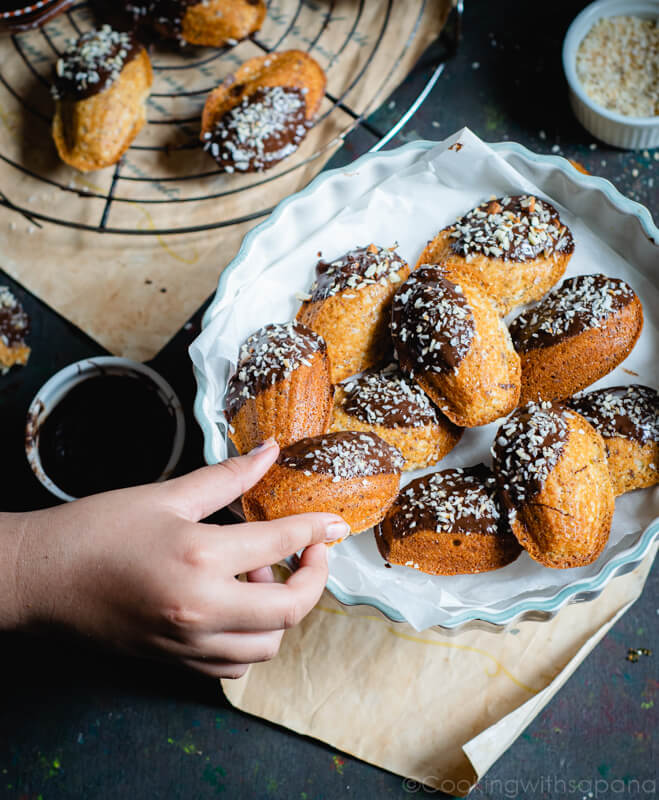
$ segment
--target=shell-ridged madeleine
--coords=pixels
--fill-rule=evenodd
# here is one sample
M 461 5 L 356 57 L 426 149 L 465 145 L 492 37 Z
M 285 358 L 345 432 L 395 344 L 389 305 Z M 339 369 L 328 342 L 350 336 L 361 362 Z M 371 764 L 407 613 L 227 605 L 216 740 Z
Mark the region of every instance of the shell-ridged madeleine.
M 422 389 L 400 371 L 394 363 L 380 370 L 369 371 L 349 379 L 336 388 L 334 410 L 329 431 L 371 431 L 399 450 L 405 459 L 405 470 L 426 468 L 444 458 L 459 442 L 463 431 L 448 420 L 434 405 Z
M 443 470 L 416 479 L 402 489 L 384 520 L 376 530 L 376 542 L 381 555 L 390 563 L 414 568 L 429 574 L 442 575 L 473 574 L 500 568 L 514 561 L 521 552 L 521 547 L 511 532 L 498 504 L 494 475 L 485 465 L 480 464 L 472 467 Z
M 367 247 L 358 247 L 331 262 L 319 261 L 316 269 L 317 275 L 308 298 L 298 311 L 297 319 L 322 335 L 327 343 L 331 366 L 333 384 L 382 362 L 391 350 L 388 316 L 392 298 L 397 288 L 409 275 L 410 269 L 394 248 L 383 248 L 372 244 Z
M 166 39 L 175 40 L 182 46 L 189 44 L 207 47 L 222 47 L 236 44 L 261 28 L 267 12 L 266 2 L 261 0 L 124 0 L 120 4 L 106 0 L 101 3 L 96 0 L 106 18 L 110 12 L 117 13 L 117 5 L 123 7 L 124 14 L 123 25 L 131 25 L 144 38 L 162 40 Z
M 539 304 L 520 315 L 510 324 L 510 333 L 522 364 L 522 384 L 520 402 L 564 400 L 604 376 L 624 360 L 633 348 L 641 332 L 643 324 L 643 313 L 640 301 L 632 288 L 621 279 L 595 274 L 577 276 L 566 280 L 558 287 L 552 290 Z
M 534 560 L 552 568 L 571 568 L 590 564 L 599 556 L 608 541 L 614 508 L 614 493 L 608 469 L 604 442 L 598 432 L 579 414 L 562 406 L 545 402 L 540 405 L 533 403 L 517 410 L 498 430 L 493 450 L 494 470 L 502 500 L 508 511 L 511 528 L 520 543 Z
M 304 439 L 283 449 L 276 462 L 261 480 L 244 494 L 242 500 L 245 517 L 249 521 L 271 520 L 295 514 L 311 512 L 328 512 L 340 515 L 349 526 L 352 534 L 362 532 L 381 521 L 397 494 L 403 459 L 398 451 L 374 434 L 357 432 L 342 432 Z
M 602 435 L 606 448 L 608 466 L 616 496 L 635 489 L 651 487 L 659 483 L 659 395 L 655 389 L 637 384 L 626 386 L 608 387 L 571 398 L 567 403 L 585 418 Z
M 482 284 L 503 317 L 515 307 L 538 299 L 561 278 L 574 249 L 574 241 L 568 228 L 561 221 L 557 211 L 550 203 L 530 195 L 522 195 L 492 199 L 471 210 L 455 223 L 440 231 L 424 250 L 417 265 L 433 263 L 470 271 Z
M 63 161 L 83 172 L 100 169 L 116 163 L 127 149 L 145 122 L 145 104 L 152 82 L 152 68 L 146 51 L 131 34 L 112 30 L 107 24 L 98 29 L 86 32 L 65 51 L 58 62 L 54 90 L 56 106 L 52 127 L 53 138 L 60 157 Z
M 324 94 L 326 79 L 323 70 L 310 54 L 297 50 L 289 50 L 252 58 L 245 62 L 216 89 L 208 95 L 202 114 L 201 137 L 205 149 L 225 172 L 261 172 L 271 168 L 296 150 L 312 126 Z
M 452 270 L 449 278 L 443 267 L 426 265 L 416 269 L 395 295 L 392 307 L 391 332 L 401 368 L 417 382 L 446 416 L 457 426 L 472 427 L 487 424 L 511 412 L 518 403 L 521 373 L 519 357 L 514 350 L 509 334 L 490 299 L 468 275 Z
M 332 409 L 333 393 L 329 372 L 329 363 L 325 344 L 320 336 L 299 323 L 269 324 L 250 336 L 241 347 L 237 368 L 228 385 L 226 396 L 226 417 L 229 424 L 229 436 L 239 453 L 245 453 L 270 437 L 274 437 L 281 447 L 306 437 L 324 433 L 328 428 Z

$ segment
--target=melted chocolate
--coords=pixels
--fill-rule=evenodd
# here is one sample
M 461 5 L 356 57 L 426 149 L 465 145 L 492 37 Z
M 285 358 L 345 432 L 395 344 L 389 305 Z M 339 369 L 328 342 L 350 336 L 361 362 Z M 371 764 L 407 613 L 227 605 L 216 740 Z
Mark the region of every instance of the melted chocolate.
M 15 0 L 6 0 L 0 3 L 0 31 L 18 32 L 25 31 L 40 27 L 57 16 L 73 3 L 73 0 L 43 0 L 29 4 Z
M 345 397 L 342 406 L 345 413 L 367 424 L 383 426 L 389 428 L 416 428 L 438 423 L 437 411 L 423 390 L 411 381 L 393 364 L 383 370 L 368 372 L 344 382 Z
M 0 286 L 0 340 L 9 348 L 25 346 L 25 338 L 29 332 L 29 317 L 18 300 L 6 286 Z
M 229 381 L 226 397 L 226 415 L 229 423 L 247 400 L 253 398 L 261 391 L 288 377 L 301 366 L 310 366 L 315 353 L 326 353 L 325 341 L 320 336 L 302 324 L 295 322 L 280 324 L 270 324 L 257 331 L 246 340 L 241 347 L 236 371 Z
M 171 453 L 175 424 L 171 409 L 165 404 L 152 383 L 138 376 L 110 374 L 94 375 L 73 387 L 51 411 L 38 432 L 38 448 L 43 469 L 58 487 L 74 497 L 81 497 L 103 491 L 147 483 L 158 479 L 166 466 Z
M 535 307 L 517 317 L 510 325 L 510 333 L 517 352 L 526 352 L 531 349 L 551 346 L 591 328 L 603 325 L 609 317 L 630 303 L 635 297 L 633 290 L 623 280 L 597 274 L 577 276 L 566 280 L 558 287 L 554 289 Z
M 568 435 L 567 417 L 571 413 L 563 407 L 544 402 L 539 404 L 531 403 L 519 409 L 508 418 L 498 430 L 493 450 L 494 470 L 502 497 L 507 507 L 512 509 L 515 505 L 524 503 L 540 492 L 548 476 L 562 455 Z
M 446 278 L 439 267 L 425 265 L 415 270 L 397 292 L 393 300 L 391 330 L 401 368 L 412 376 L 415 371 L 440 373 L 456 370 L 468 351 L 475 334 L 475 327 L 473 315 L 461 287 Z
M 451 238 L 450 250 L 470 261 L 476 253 L 491 256 L 507 261 L 522 262 L 534 260 L 540 256 L 548 257 L 554 253 L 573 253 L 574 241 L 568 228 L 562 224 L 557 211 L 550 203 L 531 196 L 521 195 L 490 200 L 473 209 L 447 229 Z
M 331 475 L 334 482 L 384 473 L 400 473 L 404 465 L 404 459 L 398 450 L 385 442 L 379 437 L 372 433 L 341 432 L 306 438 L 285 448 L 280 452 L 277 463 L 292 469 L 303 471 L 306 476 L 315 473 Z
M 604 438 L 612 438 L 621 437 L 634 440 L 644 445 L 650 442 L 659 442 L 659 395 L 655 389 L 641 385 L 634 384 L 629 386 L 609 387 L 587 393 L 579 397 L 573 397 L 568 402 L 569 406 L 586 418 Z
M 225 172 L 262 172 L 272 167 L 294 152 L 307 134 L 310 125 L 306 117 L 305 89 L 277 86 L 259 88 L 225 113 L 217 122 L 212 130 L 203 134 L 204 148 Z
M 77 101 L 105 91 L 118 79 L 124 66 L 140 52 L 142 47 L 132 34 L 113 30 L 109 25 L 103 25 L 100 29 L 87 31 L 76 40 L 71 40 L 66 50 L 56 64 L 55 79 L 52 91 L 55 98 Z
M 322 301 L 346 289 L 358 290 L 377 283 L 385 285 L 400 283 L 399 272 L 407 266 L 396 252 L 396 247 L 384 248 L 372 244 L 368 246 L 355 248 L 339 258 L 331 262 L 320 260 L 316 267 L 317 278 L 311 288 L 309 300 L 313 302 Z
M 393 538 L 401 539 L 419 532 L 431 530 L 441 534 L 492 535 L 506 532 L 496 500 L 496 484 L 493 474 L 485 465 L 481 464 L 472 467 L 443 470 L 414 480 L 400 491 L 388 520 Z

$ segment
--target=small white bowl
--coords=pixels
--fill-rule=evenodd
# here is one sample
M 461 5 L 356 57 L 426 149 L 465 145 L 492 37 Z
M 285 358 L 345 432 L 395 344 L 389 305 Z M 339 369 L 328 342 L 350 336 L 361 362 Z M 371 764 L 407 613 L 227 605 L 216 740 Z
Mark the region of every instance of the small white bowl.
M 59 488 L 45 472 L 42 465 L 39 452 L 39 432 L 46 418 L 72 388 L 87 379 L 102 374 L 139 374 L 150 380 L 155 386 L 159 395 L 174 418 L 175 428 L 170 458 L 158 480 L 165 480 L 171 475 L 181 455 L 185 437 L 185 421 L 180 400 L 169 383 L 150 367 L 128 359 L 116 357 L 96 357 L 79 361 L 68 366 L 56 373 L 42 386 L 33 399 L 28 411 L 26 430 L 26 455 L 34 474 L 44 487 L 61 500 L 70 501 L 77 499 Z
M 659 116 L 647 117 L 630 117 L 609 110 L 595 103 L 586 93 L 576 73 L 576 56 L 580 43 L 596 22 L 605 17 L 622 16 L 635 16 L 651 19 L 659 19 L 659 0 L 598 0 L 585 8 L 571 23 L 564 40 L 562 55 L 563 67 L 568 84 L 572 108 L 578 120 L 591 134 L 605 143 L 625 149 L 636 149 L 653 148 L 659 146 Z

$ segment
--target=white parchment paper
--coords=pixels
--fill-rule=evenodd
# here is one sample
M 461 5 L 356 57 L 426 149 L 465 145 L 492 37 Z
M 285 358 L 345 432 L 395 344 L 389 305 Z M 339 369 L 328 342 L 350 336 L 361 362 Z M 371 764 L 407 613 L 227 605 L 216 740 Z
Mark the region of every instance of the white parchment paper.
M 226 425 L 223 415 L 223 397 L 241 342 L 266 323 L 292 320 L 299 306 L 295 293 L 307 291 L 312 282 L 319 251 L 329 260 L 356 246 L 374 242 L 385 247 L 398 242 L 401 255 L 414 267 L 425 244 L 444 226 L 492 195 L 530 193 L 550 199 L 572 231 L 577 246 L 564 277 L 599 272 L 625 279 L 642 299 L 646 324 L 633 352 L 622 365 L 590 388 L 639 382 L 656 388 L 659 368 L 659 278 L 645 266 L 644 274 L 607 245 L 583 221 L 542 191 L 466 128 L 417 158 L 410 166 L 355 197 L 317 229 L 303 226 L 304 232 L 287 254 L 272 261 L 248 262 L 230 276 L 220 311 L 190 348 L 195 366 L 207 377 L 214 408 L 214 418 L 223 434 L 223 458 L 227 456 Z M 496 571 L 479 575 L 432 577 L 406 567 L 385 568 L 370 530 L 330 549 L 330 572 L 334 583 L 348 593 L 372 597 L 396 610 L 419 630 L 439 623 L 438 610 L 507 606 L 512 597 L 550 597 L 575 580 L 596 576 L 613 557 L 632 545 L 651 521 L 659 514 L 659 488 L 632 492 L 618 499 L 609 544 L 598 560 L 588 567 L 557 571 L 539 565 L 523 553 L 513 564 Z M 434 470 L 492 461 L 488 451 L 500 422 L 466 431 L 459 445 Z M 405 473 L 402 485 L 422 472 Z

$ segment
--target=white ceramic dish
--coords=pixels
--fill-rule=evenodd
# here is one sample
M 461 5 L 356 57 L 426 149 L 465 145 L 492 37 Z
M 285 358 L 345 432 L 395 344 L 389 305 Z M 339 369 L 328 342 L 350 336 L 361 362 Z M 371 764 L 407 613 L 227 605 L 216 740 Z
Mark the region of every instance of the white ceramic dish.
M 659 0 L 598 0 L 585 8 L 571 23 L 564 40 L 562 55 L 563 67 L 569 89 L 571 105 L 578 120 L 594 136 L 604 142 L 625 149 L 635 149 L 652 148 L 659 146 L 659 116 L 647 117 L 629 117 L 609 110 L 595 103 L 586 93 L 577 75 L 576 68 L 576 56 L 580 43 L 596 22 L 602 18 L 624 15 L 659 20 Z
M 154 384 L 161 398 L 175 420 L 175 430 L 170 459 L 158 480 L 164 480 L 170 477 L 181 455 L 185 438 L 185 420 L 180 400 L 168 382 L 154 370 L 144 364 L 123 358 L 106 356 L 85 359 L 69 365 L 53 375 L 40 389 L 33 399 L 28 411 L 26 430 L 26 456 L 35 475 L 45 488 L 58 498 L 65 501 L 72 501 L 77 499 L 59 488 L 45 472 L 41 463 L 39 452 L 39 431 L 42 424 L 54 408 L 73 387 L 91 377 L 101 374 L 138 374 L 145 377 Z
M 268 283 L 268 268 L 303 243 L 315 252 L 314 232 L 346 206 L 375 191 L 380 183 L 405 171 L 425 156 L 435 143 L 417 141 L 396 150 L 364 156 L 346 169 L 325 172 L 300 193 L 284 201 L 267 220 L 247 235 L 236 259 L 223 271 L 215 298 L 202 321 L 205 331 L 216 319 L 221 322 L 234 302 L 248 302 L 255 288 Z M 649 278 L 656 288 L 659 283 L 659 233 L 646 209 L 620 195 L 608 181 L 579 173 L 563 158 L 552 156 L 538 156 L 520 146 L 509 142 L 492 145 L 496 153 L 519 174 L 584 221 L 597 236 Z M 645 557 L 659 533 L 659 518 L 650 521 L 612 546 L 587 573 L 560 574 L 560 586 L 554 582 L 541 590 L 507 597 L 498 603 L 472 602 L 463 607 L 434 607 L 432 624 L 450 630 L 478 627 L 501 629 L 523 619 L 549 619 L 566 603 L 595 598 L 613 576 L 630 571 Z M 228 380 L 229 364 L 216 359 L 209 369 L 200 369 L 198 357 L 194 367 L 199 386 L 194 411 L 204 433 L 206 461 L 213 464 L 225 456 L 225 444 L 217 421 L 216 384 Z M 359 581 L 351 581 L 349 571 L 350 558 L 345 558 L 342 570 L 331 571 L 328 587 L 343 604 L 373 607 L 394 621 L 412 621 L 392 604 L 384 601 L 377 591 L 364 592 Z M 338 554 L 342 551 L 369 559 L 374 546 L 368 533 L 332 549 Z M 273 307 L 270 320 L 287 318 L 288 311 Z M 246 319 L 251 332 L 259 323 Z M 361 231 L 355 239 L 365 238 Z M 486 580 L 485 576 L 469 576 Z

